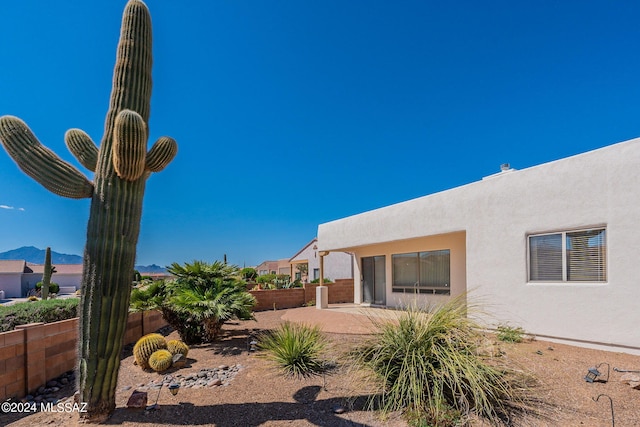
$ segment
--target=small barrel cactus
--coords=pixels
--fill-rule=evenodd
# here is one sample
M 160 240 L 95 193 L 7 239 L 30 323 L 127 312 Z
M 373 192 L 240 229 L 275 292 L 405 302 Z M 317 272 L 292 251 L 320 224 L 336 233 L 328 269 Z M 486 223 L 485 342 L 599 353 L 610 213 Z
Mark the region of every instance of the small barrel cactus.
M 165 339 L 162 335 L 155 333 L 148 334 L 140 338 L 136 343 L 133 350 L 134 357 L 137 364 L 144 369 L 149 368 L 149 360 L 152 354 L 158 350 L 167 348 L 167 343 Z
M 148 363 L 151 368 L 152 369 L 157 372 L 161 372 L 166 370 L 170 368 L 173 362 L 173 355 L 168 350 L 162 349 L 154 352 L 149 358 Z
M 188 353 L 189 349 L 189 348 L 183 341 L 179 340 L 169 340 L 167 343 L 167 350 L 173 355 L 180 354 L 184 357 L 186 357 Z

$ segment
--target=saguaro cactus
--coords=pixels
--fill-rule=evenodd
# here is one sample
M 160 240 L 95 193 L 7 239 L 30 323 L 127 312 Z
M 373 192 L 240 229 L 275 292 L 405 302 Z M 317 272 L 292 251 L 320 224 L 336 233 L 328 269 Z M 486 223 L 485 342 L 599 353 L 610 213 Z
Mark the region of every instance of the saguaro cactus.
M 79 414 L 89 421 L 101 421 L 107 418 L 115 408 L 115 394 L 123 338 L 127 322 L 131 280 L 133 274 L 145 183 L 151 172 L 160 171 L 172 160 L 178 150 L 174 139 L 162 136 L 147 152 L 148 125 L 151 88 L 152 38 L 150 15 L 145 4 L 139 0 L 129 0 L 124 11 L 120 38 L 117 51 L 110 104 L 105 123 L 105 132 L 99 148 L 82 130 L 72 129 L 65 134 L 66 145 L 82 165 L 95 173 L 93 184 L 74 167 L 62 160 L 50 150 L 42 146 L 24 122 L 15 117 L 7 116 L 0 118 L 0 138 L 5 148 L 22 170 L 53 193 L 70 198 L 92 198 L 84 256 L 80 321 L 79 358 L 79 401 L 87 403 L 87 412 Z
M 41 296 L 43 300 L 48 299 L 49 291 L 49 287 L 52 273 L 51 258 L 51 251 L 50 247 L 47 247 L 45 253 L 45 258 L 44 271 L 43 275 Z

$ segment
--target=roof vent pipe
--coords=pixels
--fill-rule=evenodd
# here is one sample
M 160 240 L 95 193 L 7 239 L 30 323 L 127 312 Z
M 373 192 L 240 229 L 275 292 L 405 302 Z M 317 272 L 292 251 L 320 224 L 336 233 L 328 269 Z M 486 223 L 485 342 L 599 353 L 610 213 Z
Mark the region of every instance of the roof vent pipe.
M 502 172 L 506 171 L 510 169 L 510 164 L 508 163 L 504 163 L 500 165 L 500 169 Z

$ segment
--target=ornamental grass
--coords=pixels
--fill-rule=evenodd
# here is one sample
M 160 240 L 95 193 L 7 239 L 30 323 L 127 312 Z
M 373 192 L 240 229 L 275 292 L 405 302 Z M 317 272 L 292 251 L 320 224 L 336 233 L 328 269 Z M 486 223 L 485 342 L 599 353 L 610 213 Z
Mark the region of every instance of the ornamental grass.
M 327 341 L 318 326 L 312 326 L 285 322 L 276 329 L 260 336 L 258 347 L 265 351 L 259 355 L 272 362 L 287 376 L 299 378 L 304 378 L 322 374 L 324 370 L 325 364 L 321 357 L 322 352 L 326 349 Z
M 376 327 L 375 333 L 350 353 L 357 366 L 369 373 L 379 392 L 375 397 L 370 399 L 370 404 L 385 412 L 406 411 L 416 425 L 460 425 L 473 414 L 495 425 L 508 422 L 510 412 L 531 410 L 529 392 L 532 378 L 523 373 L 503 367 L 498 358 L 481 356 L 478 350 L 483 338 L 481 325 L 476 322 L 471 315 L 479 310 L 467 304 L 465 294 L 444 304 L 426 309 L 410 307 L 402 311 L 392 320 L 371 319 Z M 416 419 L 423 421 L 415 423 Z

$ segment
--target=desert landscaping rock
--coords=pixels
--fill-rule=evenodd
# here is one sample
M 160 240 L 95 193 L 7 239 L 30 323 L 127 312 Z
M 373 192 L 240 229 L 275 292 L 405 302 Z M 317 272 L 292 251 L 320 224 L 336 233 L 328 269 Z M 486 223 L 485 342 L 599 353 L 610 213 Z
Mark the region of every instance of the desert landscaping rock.
M 146 408 L 148 400 L 148 396 L 146 392 L 139 391 L 135 390 L 127 401 L 127 408 Z
M 640 375 L 639 375 L 635 373 L 625 373 L 621 376 L 620 381 L 627 384 L 632 388 L 638 390 L 640 390 Z
M 640 375 L 633 373 L 626 373 L 621 376 L 620 381 L 630 384 L 632 382 L 640 382 Z
M 242 365 L 221 365 L 216 368 L 203 368 L 196 372 L 185 374 L 166 375 L 160 380 L 153 380 L 146 384 L 142 383 L 138 384 L 138 390 L 142 391 L 146 391 L 156 388 L 161 384 L 167 386 L 174 383 L 180 385 L 181 388 L 192 388 L 197 389 L 205 387 L 209 387 L 228 386 L 237 374 L 243 369 Z
M 60 401 L 53 394 L 74 384 L 75 376 L 73 370 L 66 373 L 53 380 L 48 381 L 45 385 L 38 388 L 34 394 L 30 394 L 21 399 L 22 402 L 31 402 L 39 403 L 43 402 L 56 403 Z

